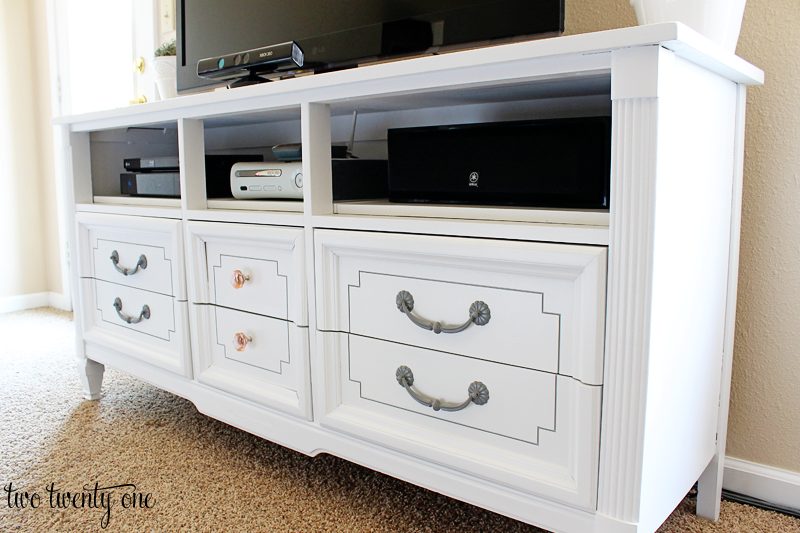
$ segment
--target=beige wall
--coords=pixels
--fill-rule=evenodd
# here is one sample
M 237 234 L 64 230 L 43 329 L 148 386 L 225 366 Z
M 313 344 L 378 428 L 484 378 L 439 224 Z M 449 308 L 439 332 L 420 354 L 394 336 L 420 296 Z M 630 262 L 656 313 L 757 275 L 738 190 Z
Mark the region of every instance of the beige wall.
M 3 260 L 0 264 L 0 298 L 42 292 L 62 293 L 54 171 L 52 129 L 49 125 L 50 113 L 50 85 L 47 44 L 47 29 L 44 0 L 3 0 L 0 4 L 0 57 L 14 58 L 14 71 L 0 75 L 0 188 L 0 248 L 3 252 Z
M 727 455 L 800 473 L 800 307 L 800 73 L 800 5 L 797 0 L 748 0 L 737 53 L 765 71 L 766 85 L 748 90 L 748 99 L 739 288 L 731 410 Z
M 800 306 L 800 73 L 800 5 L 797 0 L 748 0 L 736 54 L 765 70 L 766 85 L 749 89 L 748 95 L 740 273 L 731 404 L 727 455 L 794 472 L 800 473 Z M 567 0 L 566 33 L 573 34 L 636 25 L 635 13 L 627 0 Z

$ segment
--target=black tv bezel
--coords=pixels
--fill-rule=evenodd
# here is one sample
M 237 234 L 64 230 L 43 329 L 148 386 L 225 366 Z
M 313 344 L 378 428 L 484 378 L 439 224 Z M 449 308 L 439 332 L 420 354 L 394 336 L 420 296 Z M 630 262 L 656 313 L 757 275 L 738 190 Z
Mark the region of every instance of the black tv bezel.
M 551 19 L 531 21 L 530 32 L 490 36 L 481 35 L 472 40 L 444 43 L 440 45 L 436 43 L 428 49 L 398 55 L 382 54 L 378 45 L 374 54 L 351 56 L 344 54 L 321 66 L 316 64 L 309 68 L 300 69 L 296 72 L 313 72 L 317 73 L 355 67 L 360 64 L 395 58 L 399 59 L 478 46 L 526 40 L 560 35 L 564 32 L 565 0 L 491 0 L 484 4 L 459 8 L 442 12 L 432 12 L 422 16 L 452 16 L 460 10 L 469 9 L 488 9 L 500 7 L 509 12 L 513 11 L 514 7 L 539 10 Z M 185 0 L 176 0 L 176 23 L 177 87 L 179 95 L 207 90 L 228 84 L 232 80 L 206 79 L 197 76 L 197 64 L 186 64 L 186 45 L 183 29 L 185 25 Z M 297 41 L 302 49 L 304 42 L 318 43 L 320 39 L 336 38 L 340 40 L 349 34 L 380 29 L 385 23 L 349 29 Z M 239 50 L 221 50 L 209 57 L 239 52 Z M 286 72 L 273 74 L 277 76 L 286 75 Z M 262 43 L 266 46 L 278 43 Z M 266 79 L 271 76 L 265 73 Z

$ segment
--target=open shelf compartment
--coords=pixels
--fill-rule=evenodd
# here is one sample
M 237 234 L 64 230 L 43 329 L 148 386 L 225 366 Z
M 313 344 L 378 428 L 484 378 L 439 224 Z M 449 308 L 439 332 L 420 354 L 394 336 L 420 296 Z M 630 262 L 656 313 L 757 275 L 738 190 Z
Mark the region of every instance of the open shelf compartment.
M 498 82 L 492 85 L 430 89 L 418 92 L 364 97 L 330 102 L 331 140 L 338 141 L 348 139 L 351 132 L 354 111 L 358 113 L 353 154 L 361 159 L 388 159 L 388 130 L 394 128 L 520 121 L 565 118 L 611 116 L 611 78 L 608 70 L 512 82 Z M 441 218 L 608 226 L 608 210 L 557 209 L 515 206 L 409 203 L 391 203 L 386 197 L 357 201 L 335 201 L 331 211 L 333 215 L 347 215 Z M 311 186 L 319 186 L 311 176 Z
M 103 205 L 118 205 L 180 208 L 179 189 L 177 197 L 163 196 L 130 196 L 121 192 L 121 174 L 129 172 L 124 165 L 124 159 L 162 157 L 179 157 L 177 121 L 95 131 L 89 132 L 89 164 L 91 179 L 92 203 Z

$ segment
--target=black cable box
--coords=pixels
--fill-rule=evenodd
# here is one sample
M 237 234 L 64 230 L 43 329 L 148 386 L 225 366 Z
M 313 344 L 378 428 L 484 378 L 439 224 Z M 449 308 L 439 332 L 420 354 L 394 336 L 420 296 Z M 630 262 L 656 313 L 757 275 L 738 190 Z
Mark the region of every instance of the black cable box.
M 611 117 L 578 118 L 389 129 L 388 134 L 389 176 L 389 199 L 393 202 L 452 203 L 463 204 L 523 206 L 554 208 L 608 209 L 611 148 Z
M 125 158 L 123 164 L 127 174 L 120 174 L 121 184 L 121 193 L 142 196 L 159 196 L 180 197 L 179 184 L 179 156 L 163 156 L 157 157 Z M 233 198 L 230 188 L 230 169 L 236 162 L 258 162 L 263 161 L 263 156 L 259 154 L 226 154 L 222 155 L 206 154 L 205 159 L 206 181 L 206 193 L 208 199 L 225 198 Z M 136 177 L 144 174 L 161 174 L 161 177 Z
M 345 158 L 347 159 L 332 159 L 332 191 L 333 201 L 345 201 L 387 198 L 388 194 L 388 162 L 384 160 L 356 159 Z
M 180 174 L 177 172 L 149 172 L 145 173 L 120 173 L 120 180 L 121 193 L 133 196 L 166 197 L 167 198 L 180 198 Z
M 124 167 L 127 172 L 177 172 L 179 169 L 179 160 L 178 156 L 167 156 L 163 157 L 153 157 L 131 158 L 124 159 Z

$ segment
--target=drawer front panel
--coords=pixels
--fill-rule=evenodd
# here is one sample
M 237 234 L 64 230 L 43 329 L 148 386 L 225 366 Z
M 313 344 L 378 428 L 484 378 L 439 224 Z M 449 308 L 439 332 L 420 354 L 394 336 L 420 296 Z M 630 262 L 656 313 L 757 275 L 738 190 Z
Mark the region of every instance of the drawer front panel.
M 218 305 L 287 320 L 288 316 L 288 277 L 278 273 L 278 261 L 230 254 L 253 254 L 252 248 L 216 244 L 208 246 L 209 262 L 209 278 L 213 284 L 214 302 Z
M 88 277 L 175 297 L 182 301 L 186 298 L 183 278 L 182 247 L 180 221 L 139 217 L 88 214 L 80 213 L 78 217 L 80 244 L 80 271 L 82 277 Z
M 195 374 L 198 381 L 235 395 L 290 414 L 310 419 L 311 413 L 308 361 L 308 328 L 295 326 L 292 322 L 211 305 L 195 304 L 192 308 L 196 322 L 194 358 Z
M 229 224 L 190 222 L 188 226 L 193 256 L 194 282 L 192 301 L 196 303 L 211 304 L 294 322 L 301 326 L 307 326 L 305 268 L 302 229 L 241 224 Z
M 344 332 L 535 370 L 573 377 L 587 384 L 602 384 L 603 369 L 606 248 L 600 247 L 493 241 L 475 239 L 317 230 L 315 234 L 318 323 L 323 330 Z M 455 333 L 435 332 L 439 327 L 458 329 L 462 326 L 466 328 Z
M 436 352 L 353 335 L 349 339 L 349 385 L 343 388 L 343 403 L 352 404 L 365 400 L 384 404 L 469 428 L 508 437 L 534 445 L 538 444 L 540 430 L 553 431 L 555 426 L 555 407 L 556 375 L 446 353 Z M 417 402 L 397 380 L 397 369 L 405 366 L 413 372 L 412 389 L 426 396 L 453 404 L 461 404 L 469 398 L 468 388 L 474 382 L 482 383 L 488 392 L 488 401 L 482 405 L 472 403 L 463 409 L 455 412 L 438 411 Z
M 98 280 L 85 278 L 81 282 L 81 293 L 83 316 L 83 337 L 87 342 L 95 343 L 183 376 L 191 377 L 187 303 L 179 301 L 174 297 Z
M 283 374 L 284 367 L 291 364 L 289 352 L 289 322 L 222 308 L 215 307 L 216 330 L 215 365 L 232 368 L 239 372 L 246 373 L 265 371 L 279 375 Z M 264 376 L 270 380 L 272 376 Z
M 475 357 L 554 373 L 558 373 L 560 313 L 544 312 L 543 293 L 504 289 L 447 281 L 447 272 L 431 272 L 432 277 L 439 273 L 440 279 L 424 279 L 361 271 L 359 279 L 360 285 L 349 287 L 350 332 L 357 334 Z M 436 333 L 418 326 L 397 307 L 397 296 L 403 291 L 413 299 L 412 315 L 424 325 L 439 323 L 444 327 L 458 327 L 470 321 L 470 310 L 475 302 L 483 302 L 488 310 L 484 316 L 489 320 L 483 325 L 477 325 L 473 321 L 465 330 L 455 333 Z
M 589 510 L 595 509 L 596 497 L 602 387 L 583 384 L 573 378 L 350 334 L 322 333 L 324 356 L 332 365 L 327 377 L 328 413 L 321 420 L 322 425 L 437 464 L 535 495 Z M 410 368 L 413 374 L 412 391 L 424 401 L 436 399 L 446 407 L 460 407 L 467 401 L 471 384 L 477 380 L 486 388 L 485 403 L 468 402 L 462 410 L 447 411 L 420 404 L 396 378 L 400 367 Z
M 103 324 L 133 332 L 138 335 L 154 337 L 168 342 L 176 330 L 173 297 L 157 293 L 141 290 L 103 281 L 96 280 L 96 309 Z M 137 321 L 146 308 L 147 313 L 137 323 L 128 323 L 123 317 L 128 316 Z M 115 302 L 119 302 L 119 311 L 115 306 Z
M 145 245 L 140 242 L 125 242 L 101 238 L 97 238 L 92 252 L 93 272 L 96 279 L 137 288 L 170 296 L 175 295 L 172 272 L 173 266 L 166 247 Z M 128 274 L 119 271 L 116 267 L 128 272 L 136 271 Z M 112 255 L 117 259 L 116 264 L 112 259 Z M 139 266 L 140 262 L 147 267 Z

